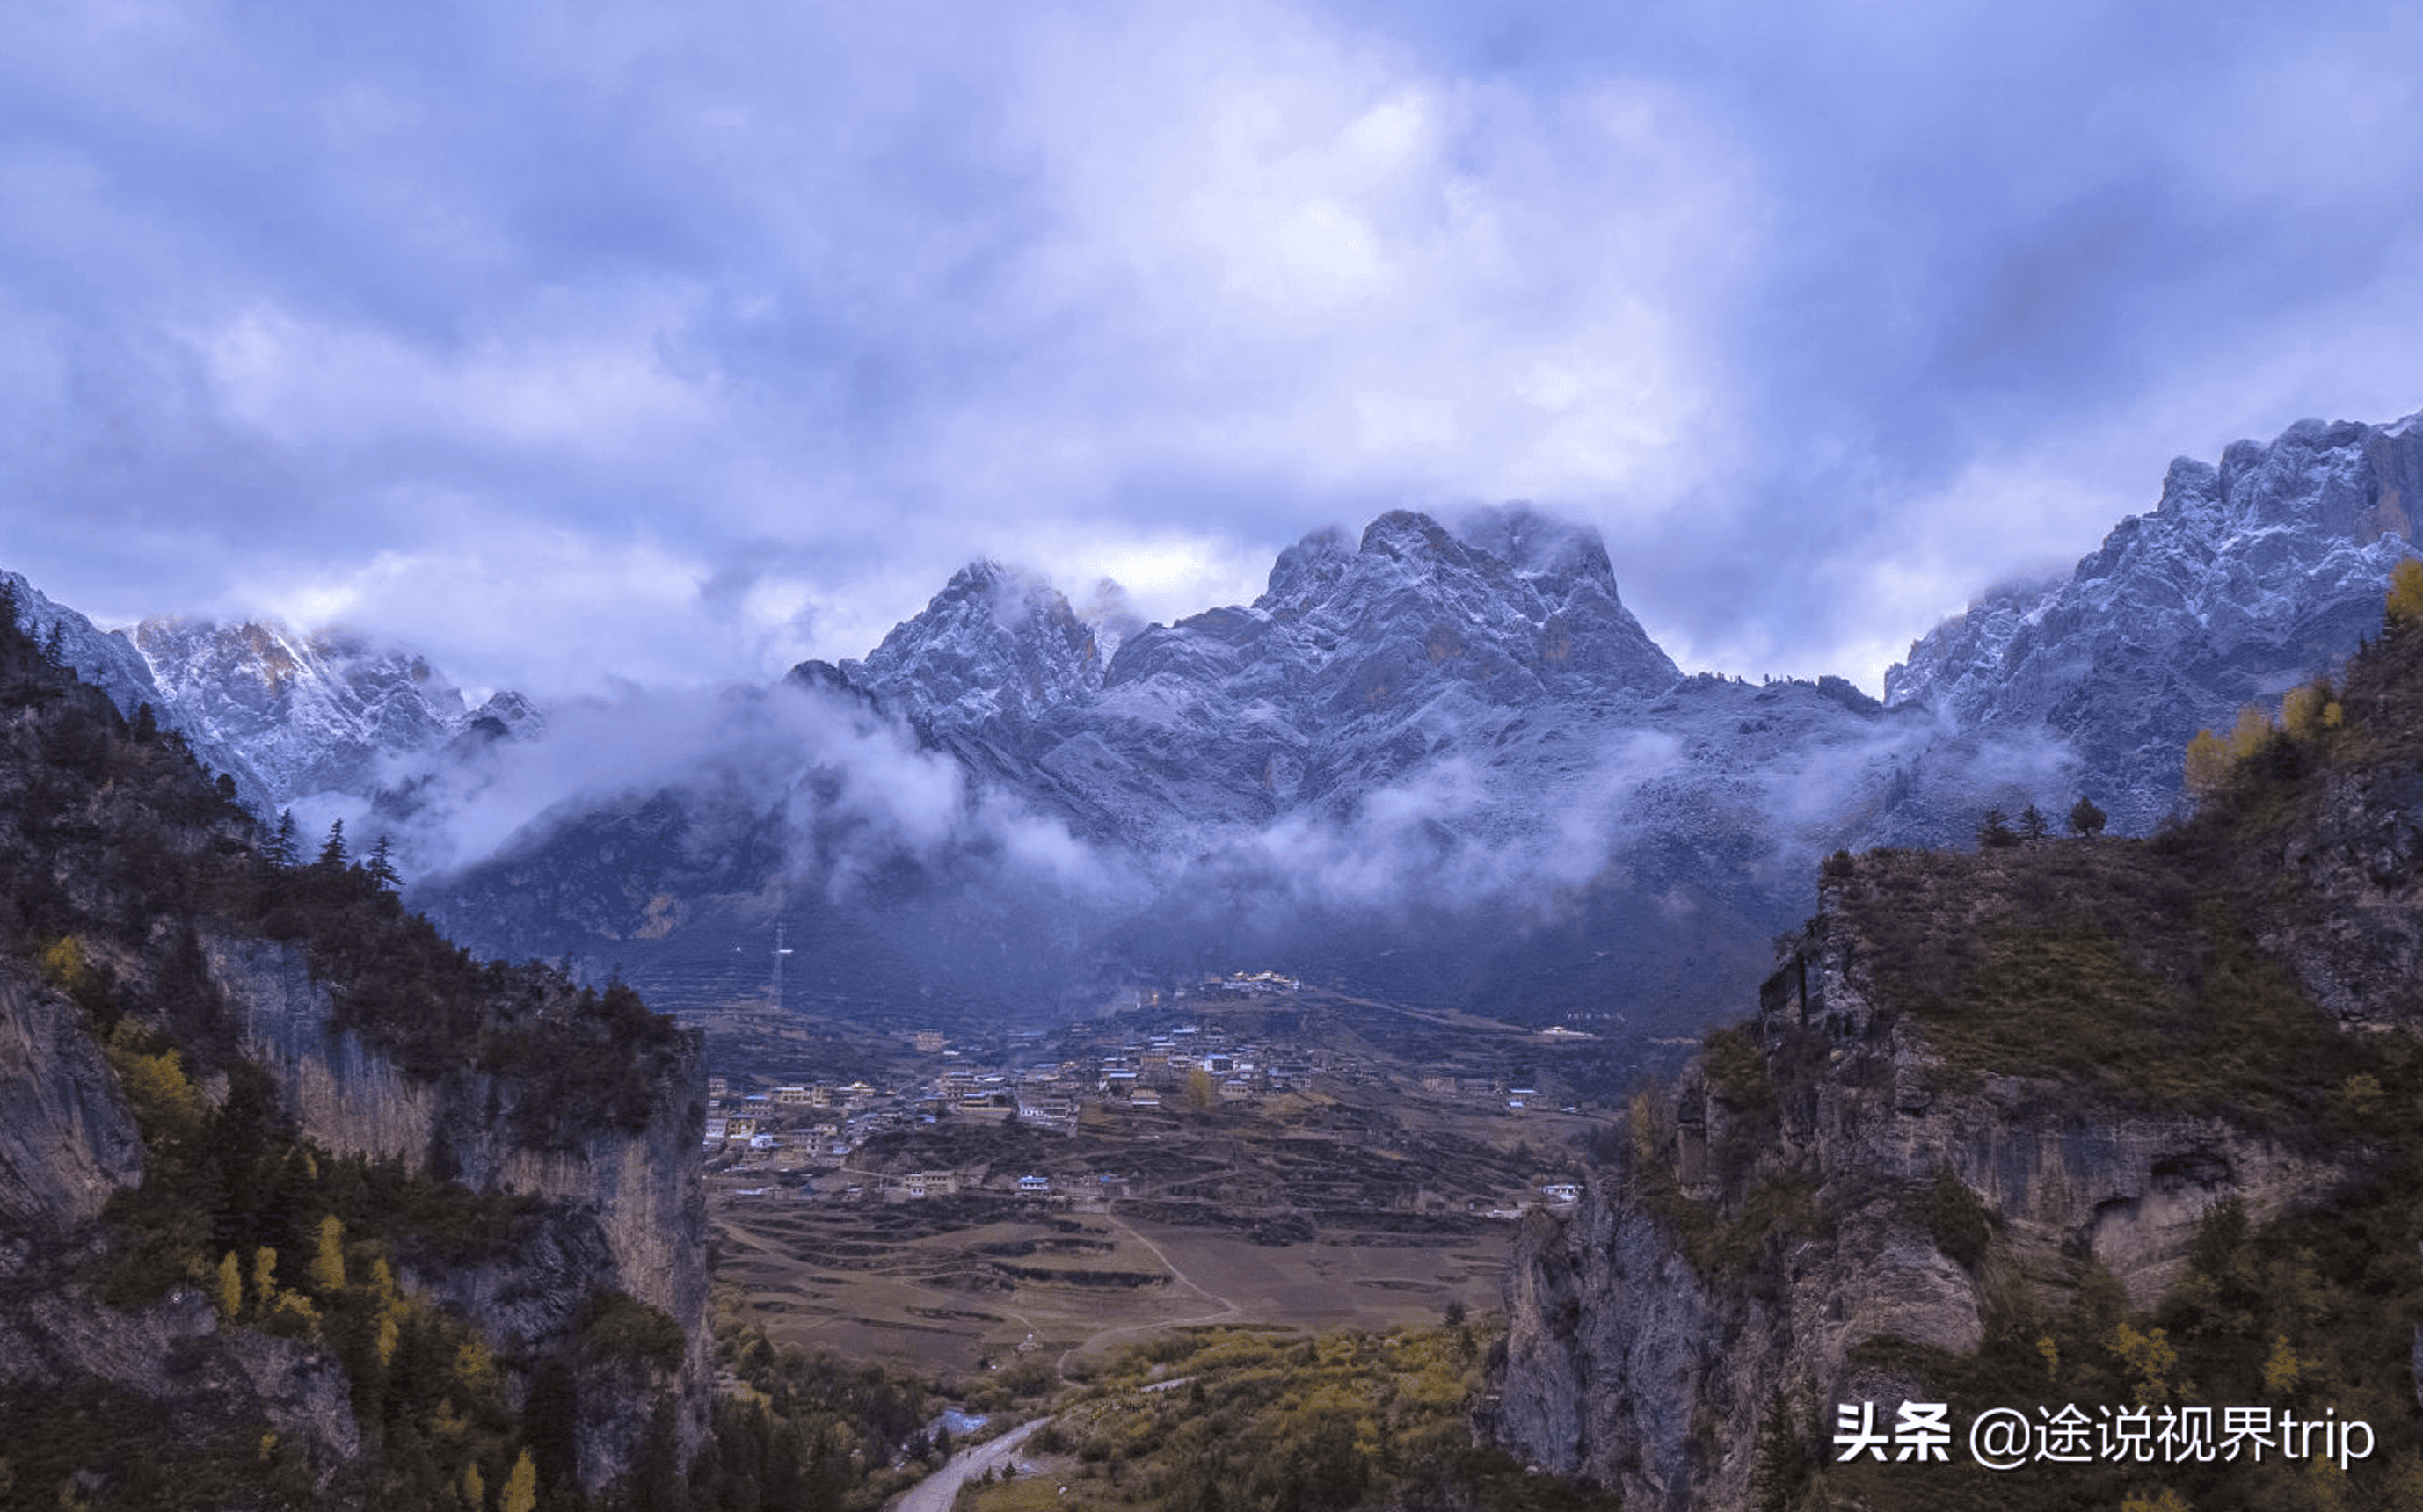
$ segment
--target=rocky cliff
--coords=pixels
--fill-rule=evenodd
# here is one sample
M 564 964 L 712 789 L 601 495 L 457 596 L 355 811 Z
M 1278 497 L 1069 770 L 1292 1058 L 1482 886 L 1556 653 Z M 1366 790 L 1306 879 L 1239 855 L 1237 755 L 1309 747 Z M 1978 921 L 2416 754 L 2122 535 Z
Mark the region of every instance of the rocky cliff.
M 2410 1329 L 2423 1315 L 2423 1268 L 2415 1264 L 2423 988 L 2416 986 L 2417 845 L 2423 839 L 2423 625 L 2367 650 L 2310 711 L 2248 748 L 2194 821 L 2150 841 L 2048 841 L 1962 855 L 1877 851 L 1826 863 L 1816 915 L 1786 945 L 1748 1024 L 1718 1032 L 1676 1084 L 1636 1099 L 1572 1220 L 1528 1219 L 1506 1283 L 1511 1333 L 1491 1421 L 1501 1439 L 1549 1469 L 1596 1477 L 1646 1507 L 1792 1507 L 1850 1495 L 1869 1506 L 2111 1504 L 2137 1485 L 2115 1470 L 1975 1480 L 1959 1467 L 1918 1475 L 1841 1466 L 1829 1440 L 1836 1403 L 1951 1401 L 1957 1420 L 1989 1406 L 2278 1402 L 2374 1422 L 2392 1459 L 2352 1505 L 2423 1473 Z M 2255 1476 L 2228 1486 L 2204 1473 L 2192 1504 L 2336 1504 Z
M 568 1505 L 632 1476 L 672 1474 L 705 1440 L 709 1398 L 703 1198 L 697 1180 L 705 1084 L 697 1047 L 619 986 L 599 997 L 536 968 L 483 967 L 447 944 L 356 866 L 284 866 L 254 848 L 254 822 L 205 780 L 178 737 L 140 732 L 13 624 L 0 624 L 0 1486 L 40 1500 L 131 1506 L 255 1505 L 308 1498 L 340 1506 L 452 1505 L 471 1484 L 500 1488 L 515 1475 Z

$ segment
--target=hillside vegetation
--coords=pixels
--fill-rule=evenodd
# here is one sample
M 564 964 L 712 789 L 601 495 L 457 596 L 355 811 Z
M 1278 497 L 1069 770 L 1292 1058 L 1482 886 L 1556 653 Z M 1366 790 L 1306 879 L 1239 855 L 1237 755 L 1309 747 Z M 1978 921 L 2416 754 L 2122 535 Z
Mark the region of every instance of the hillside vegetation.
M 979 1485 L 960 1493 L 959 1512 L 1014 1512 L 1047 1507 L 1072 1512 L 1150 1507 L 1157 1512 L 1330 1512 L 1404 1507 L 1525 1512 L 1615 1512 L 1613 1500 L 1582 1484 L 1530 1473 L 1498 1449 L 1475 1447 L 1467 1414 L 1491 1335 L 1458 1314 L 1445 1328 L 1301 1336 L 1289 1331 L 1226 1328 L 1189 1329 L 1122 1352 L 1024 1448 L 1041 1465 L 1033 1478 Z
M 18 629 L 14 606 L 0 601 L 0 1507 L 366 1506 L 477 1511 L 722 1504 L 714 1456 L 685 1484 L 678 1399 L 690 1341 L 682 1321 L 621 1291 L 594 1205 L 454 1181 L 453 1147 L 578 1153 L 621 1134 L 695 1150 L 696 1046 L 625 987 L 578 988 L 549 969 L 477 962 L 399 905 L 380 853 L 357 861 L 336 832 L 300 856 L 290 829 L 265 830 L 142 708 L 131 721 Z M 413 1082 L 487 1078 L 490 1126 L 441 1126 L 427 1150 L 374 1158 L 334 1151 L 302 1132 L 295 1099 L 248 1040 L 258 964 L 293 954 L 323 999 L 329 1057 L 344 1033 Z
M 2398 841 L 2398 807 L 2411 827 L 2423 764 L 2423 621 L 2394 612 L 2344 673 L 2292 691 L 2275 717 L 2251 710 L 2226 740 L 2208 732 L 2191 750 L 2196 812 L 2145 842 L 2065 841 L 1956 854 L 1872 852 L 1835 871 L 1840 907 L 1883 1014 L 1908 1016 L 1948 1087 L 2015 1078 L 2026 1113 L 2096 1123 L 2132 1112 L 2210 1116 L 2335 1162 L 2345 1177 L 2273 1222 L 2255 1225 L 2235 1200 L 2210 1208 L 2179 1278 L 2151 1309 L 2133 1309 L 2111 1275 L 2091 1263 L 2052 1271 L 1995 1265 L 1982 1221 L 1972 1256 L 1986 1287 L 1983 1343 L 1968 1355 L 1874 1339 L 1859 1357 L 1871 1366 L 1909 1368 L 1953 1402 L 1955 1422 L 1994 1406 L 2040 1402 L 2265 1406 L 2370 1423 L 2381 1437 L 2374 1459 L 2344 1473 L 2325 1461 L 2146 1468 L 2100 1465 L 2054 1479 L 1954 1466 L 1919 1478 L 1873 1464 L 1824 1466 L 1830 1416 L 1801 1441 L 1785 1413 L 1771 1425 L 1764 1506 L 1985 1507 L 2104 1505 L 2336 1509 L 2423 1506 L 2423 1410 L 2418 1410 L 2415 1347 L 2423 1292 L 2423 986 L 2404 969 L 2376 976 L 2356 1016 L 2329 1013 L 2315 1000 L 2353 919 L 2327 867 L 2301 866 L 2369 817 L 2379 836 L 2357 861 L 2390 905 L 2413 896 L 2418 858 Z M 1947 1253 L 1964 1211 L 1984 1212 L 1959 1183 L 1930 1219 Z M 2396 955 L 2396 937 L 2366 948 Z
M 1976 851 L 1840 853 L 1822 868 L 1819 913 L 1783 947 L 1753 1022 L 1715 1031 L 1679 1083 L 1637 1096 L 1624 1127 L 1597 1142 L 1602 1178 L 1568 1231 L 1528 1226 L 1510 1280 L 1510 1356 L 1497 1431 L 1556 1468 L 1579 1470 L 1659 1504 L 1761 1508 L 2386 1508 L 2423 1505 L 2423 1431 L 2415 1348 L 2423 1295 L 2423 566 L 2406 564 L 2378 638 L 2345 666 L 2191 744 L 2193 811 L 2145 841 L 2099 839 L 2091 808 L 2073 838 L 2023 837 L 1989 815 Z M 2107 1458 L 1987 1472 L 1957 1445 L 1949 1464 L 1843 1463 L 1833 1441 L 1838 1406 L 1864 1400 L 1886 1421 L 1902 1401 L 1944 1402 L 1962 1429 L 1990 1408 L 2086 1413 L 2240 1408 L 2369 1424 L 2374 1452 L 2352 1466 L 2279 1457 L 2160 1464 Z

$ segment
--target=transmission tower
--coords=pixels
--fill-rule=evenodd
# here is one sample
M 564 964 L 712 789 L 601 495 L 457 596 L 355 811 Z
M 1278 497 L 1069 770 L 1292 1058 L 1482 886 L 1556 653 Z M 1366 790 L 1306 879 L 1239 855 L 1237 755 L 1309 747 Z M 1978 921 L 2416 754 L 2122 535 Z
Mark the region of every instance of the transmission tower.
M 773 1004 L 778 1010 L 784 1005 L 783 982 L 784 958 L 794 952 L 784 944 L 785 925 L 778 921 L 776 940 L 772 953 L 771 975 L 771 996 Z

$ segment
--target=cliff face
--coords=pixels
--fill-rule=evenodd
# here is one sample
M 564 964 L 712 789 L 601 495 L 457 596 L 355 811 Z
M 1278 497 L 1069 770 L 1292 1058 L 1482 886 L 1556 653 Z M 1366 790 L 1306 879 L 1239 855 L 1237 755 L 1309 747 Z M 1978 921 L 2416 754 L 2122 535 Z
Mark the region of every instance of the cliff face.
M 1827 863 L 1815 918 L 1785 943 L 1751 1021 L 1717 1033 L 1674 1087 L 1636 1100 L 1571 1221 L 1527 1220 L 1505 1286 L 1511 1331 L 1489 1424 L 1502 1441 L 1550 1470 L 1599 1478 L 1638 1507 L 1734 1507 L 1761 1504 L 1800 1505 L 1812 1476 L 1845 1475 L 1809 1423 L 1839 1402 L 1955 1401 L 1986 1380 L 2027 1400 L 2273 1402 L 2303 1378 L 2302 1408 L 2365 1415 L 2411 1440 L 2423 1393 L 2422 1347 L 2423 1278 L 2408 1237 L 2422 1147 L 2403 1109 L 2416 1096 L 2423 910 L 2423 628 L 2406 628 L 2368 650 L 2305 713 L 2245 752 L 2194 822 L 2148 842 L 2043 842 L 1960 855 L 1878 851 Z M 1825 1493 L 1892 1507 L 1924 1488 L 1909 1480 L 1836 1484 Z M 2319 1321 L 2340 1306 L 2363 1324 Z
M 2097 1264 L 2118 1277 L 2133 1305 L 2150 1307 L 2178 1276 L 2209 1212 L 2230 1198 L 2261 1222 L 2344 1179 L 2341 1165 L 2217 1117 L 2102 1110 L 2087 1117 L 2032 1078 L 1985 1076 L 1969 1088 L 1910 1026 L 1878 1010 L 1867 967 L 1830 887 L 1750 1029 L 1772 1092 L 1730 1091 L 1701 1064 L 1659 1103 L 1636 1106 L 1633 1150 L 1597 1175 L 1569 1224 L 1535 1215 L 1518 1239 L 1506 1287 L 1511 1336 L 1496 1432 L 1549 1470 L 1592 1476 L 1620 1489 L 1629 1506 L 1746 1506 L 1763 1411 L 1778 1389 L 1826 1403 L 1922 1396 L 1919 1379 L 1859 1362 L 1861 1344 L 1883 1339 L 1962 1353 L 1979 1347 L 1986 1301 L 1977 1271 L 1947 1254 L 1927 1213 L 1932 1186 L 1945 1172 L 1989 1214 L 1997 1263 L 2009 1273 L 2054 1276 Z M 1702 1213 L 1736 1242 L 1727 1256 L 1687 1232 Z M 1799 1198 L 1778 1221 L 1779 1190 Z
M 101 1246 L 100 1221 L 111 1194 L 141 1184 L 145 1169 L 142 1142 L 114 1073 L 75 1006 L 12 965 L 0 968 L 0 1386 L 59 1394 L 100 1392 L 135 1402 L 153 1418 L 153 1441 L 188 1445 L 207 1442 L 231 1423 L 261 1423 L 302 1448 L 303 1474 L 324 1488 L 361 1451 L 344 1375 L 327 1351 L 255 1331 L 228 1330 L 200 1289 L 182 1286 L 149 1305 L 107 1306 L 82 1278 L 78 1262 Z M 22 1452 L 12 1444 L 0 1462 Z
M 438 1507 L 518 1473 L 552 1504 L 578 1504 L 620 1480 L 673 1477 L 706 1440 L 710 1396 L 701 1148 L 705 1081 L 698 1046 L 621 987 L 583 994 L 544 969 L 482 964 L 449 946 L 357 866 L 297 864 L 255 849 L 250 820 L 203 779 L 180 738 L 135 728 L 10 623 L 0 623 L 0 1487 L 125 1507 L 247 1506 L 313 1499 L 330 1506 Z
M 661 1311 L 680 1325 L 685 1343 L 673 1383 L 683 1459 L 695 1454 L 706 1432 L 712 1377 L 706 1327 L 705 1212 L 702 1173 L 705 1071 L 695 1045 L 688 1045 L 655 1081 L 642 1127 L 591 1125 L 573 1142 L 535 1144 L 515 1128 L 536 1089 L 523 1079 L 475 1069 L 451 1069 L 433 1079 L 408 1073 L 355 1032 L 335 1029 L 336 1006 L 295 950 L 258 939 L 220 938 L 206 946 L 212 980 L 239 1011 L 242 1053 L 270 1071 L 300 1135 L 333 1152 L 400 1161 L 408 1169 L 446 1168 L 466 1188 L 538 1199 L 543 1217 L 521 1235 L 511 1258 L 404 1268 L 404 1279 L 477 1324 L 502 1357 L 527 1357 L 572 1338 L 601 1286 Z M 630 1468 L 649 1429 L 651 1394 L 644 1380 L 632 1390 L 613 1378 L 621 1362 L 611 1362 L 579 1394 L 581 1479 L 594 1490 Z

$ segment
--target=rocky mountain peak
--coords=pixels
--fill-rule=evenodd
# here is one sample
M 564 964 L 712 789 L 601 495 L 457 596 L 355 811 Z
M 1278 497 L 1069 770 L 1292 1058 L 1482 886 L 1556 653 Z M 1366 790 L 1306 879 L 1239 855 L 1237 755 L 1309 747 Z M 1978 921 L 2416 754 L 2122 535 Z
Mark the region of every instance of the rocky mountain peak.
M 967 726 L 998 717 L 1024 717 L 1091 692 L 1101 685 L 1103 660 L 1091 629 L 1047 580 L 989 559 L 979 559 L 959 570 L 920 614 L 898 624 L 864 660 L 841 663 L 842 676 L 925 723 Z
M 1355 554 L 1343 530 L 1331 526 L 1310 533 L 1280 553 L 1270 575 L 1266 593 L 1257 601 L 1257 606 L 1274 609 L 1301 606 L 1306 600 L 1326 591 L 1344 572 Z
M 0 584 L 6 585 L 15 605 L 18 626 L 39 646 L 55 642 L 60 660 L 86 681 L 103 689 L 121 713 L 131 717 L 139 702 L 160 703 L 161 694 L 144 656 L 124 631 L 102 631 L 83 613 L 53 602 L 20 574 L 0 571 Z
M 1421 660 L 1453 677 L 1477 669 L 1487 682 L 1518 671 L 1509 687 L 1542 678 L 1578 677 L 1607 691 L 1654 692 L 1671 685 L 1681 673 L 1622 605 L 1605 548 L 1594 531 L 1518 506 L 1474 512 L 1452 531 L 1424 513 L 1394 510 L 1373 520 L 1351 553 L 1338 531 L 1310 535 L 1282 556 L 1254 612 L 1302 622 L 1315 650 L 1368 659 L 1401 642 L 1418 648 Z
M 323 791 L 369 792 L 379 786 L 379 766 L 388 757 L 441 748 L 476 719 L 460 690 L 415 652 L 376 642 L 358 631 L 338 627 L 305 634 L 272 619 L 223 623 L 199 617 L 169 616 L 146 619 L 135 628 L 134 642 L 145 657 L 177 723 L 200 748 L 222 752 L 246 800 L 265 811 Z M 534 711 L 516 694 L 481 711 L 510 733 Z
M 1889 705 L 1924 704 L 1966 731 L 2048 729 L 2064 738 L 2112 790 L 2097 795 L 2120 829 L 2146 831 L 2176 803 L 2183 743 L 2199 727 L 2226 725 L 2240 706 L 2277 695 L 2347 652 L 2378 620 L 2382 589 L 2395 561 L 2416 551 L 2411 501 L 2423 495 L 2423 430 L 2411 419 L 2389 426 L 2301 420 L 2269 444 L 2238 441 L 2214 464 L 2181 457 L 2170 465 L 2156 510 L 2123 520 L 2065 581 L 1996 591 L 1920 639 L 1885 679 Z
M 1589 580 L 1611 597 L 1617 592 L 1613 571 L 1602 539 L 1595 528 L 1564 521 L 1538 511 L 1527 503 L 1486 507 L 1469 512 L 1456 523 L 1456 535 L 1466 543 L 1503 560 L 1527 578 L 1570 578 Z

